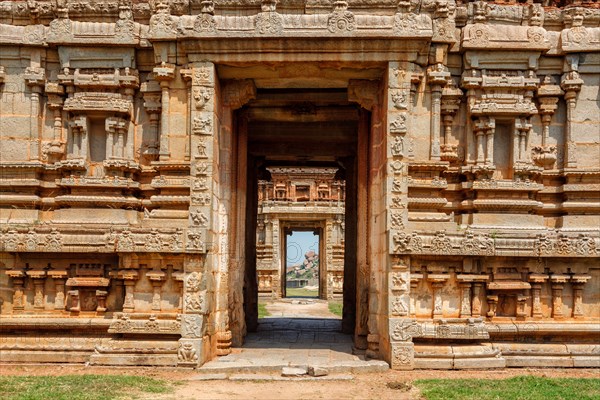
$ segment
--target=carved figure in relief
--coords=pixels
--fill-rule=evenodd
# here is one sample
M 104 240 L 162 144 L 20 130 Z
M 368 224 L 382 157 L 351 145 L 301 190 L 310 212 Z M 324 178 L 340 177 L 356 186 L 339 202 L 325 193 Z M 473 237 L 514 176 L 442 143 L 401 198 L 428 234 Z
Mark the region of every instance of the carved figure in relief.
M 186 248 L 190 250 L 204 250 L 204 244 L 202 240 L 202 236 L 200 232 L 194 231 L 188 231 L 187 236 L 187 241 Z
M 391 334 L 392 340 L 397 341 L 411 341 L 415 337 L 419 337 L 423 335 L 422 328 L 420 324 L 414 321 L 407 320 L 403 320 L 396 323 L 393 328 Z
M 208 68 L 206 67 L 202 67 L 200 68 L 194 69 L 193 84 L 196 85 L 210 83 L 210 72 Z
M 207 158 L 206 148 L 206 144 L 204 140 L 199 140 L 197 146 L 197 152 L 196 157 L 199 158 Z
M 170 251 L 177 251 L 183 249 L 182 229 L 178 228 L 175 232 L 166 238 L 166 244 L 167 246 Z
M 334 1 L 334 11 L 330 15 L 328 19 L 328 30 L 332 33 L 341 33 L 350 32 L 356 29 L 356 22 L 353 13 L 347 10 L 349 4 L 345 1 Z
M 393 273 L 392 276 L 392 289 L 395 290 L 407 291 L 408 289 L 408 281 L 403 273 Z
M 417 20 L 415 14 L 407 12 L 396 13 L 394 17 L 394 31 L 405 34 L 415 34 L 418 29 L 418 25 Z
M 201 2 L 202 7 L 201 12 L 196 18 L 194 22 L 194 31 L 198 33 L 205 32 L 212 32 L 216 31 L 216 21 L 214 17 L 214 2 L 211 0 L 205 0 Z
M 442 320 L 436 327 L 435 333 L 436 337 L 441 338 L 447 338 L 451 337 L 452 333 L 452 331 L 450 325 L 444 320 Z
M 208 89 L 204 88 L 200 88 L 202 89 L 196 89 L 194 92 L 195 107 L 199 110 L 204 108 L 211 98 L 211 93 Z M 196 118 L 194 121 L 196 122 Z
M 203 177 L 201 178 L 197 178 L 194 180 L 192 188 L 196 191 L 204 191 L 208 190 L 207 183 L 207 179 Z
M 184 299 L 185 308 L 186 312 L 202 312 L 202 305 L 204 304 L 204 300 L 200 293 L 186 293 Z
M 392 149 L 391 149 L 393 157 L 394 156 L 401 157 L 405 154 L 403 154 L 404 148 L 404 143 L 403 138 L 397 136 L 392 144 Z
M 262 12 L 257 15 L 255 19 L 255 26 L 258 33 L 263 34 L 278 34 L 282 32 L 283 28 L 283 17 L 276 12 L 276 5 L 277 1 L 273 0 L 262 0 L 261 5 L 261 10 Z
M 403 316 L 408 314 L 408 310 L 405 303 L 402 299 L 401 297 L 395 297 L 392 304 L 392 314 L 395 315 L 399 316 Z
M 198 338 L 202 336 L 201 329 L 201 325 L 200 327 L 201 322 L 200 317 L 196 315 L 183 315 L 183 322 L 182 326 L 183 330 L 183 336 L 190 338 Z
M 400 109 L 406 109 L 407 107 L 407 95 L 404 91 L 400 90 L 396 90 L 391 92 L 391 98 L 395 108 Z
M 201 286 L 201 274 L 197 272 L 191 272 L 186 281 L 186 290 L 189 292 L 196 292 L 200 290 Z
M 422 250 L 422 240 L 419 236 L 414 233 L 410 234 L 403 232 L 399 232 L 393 235 L 394 249 L 394 253 L 400 253 L 414 251 L 418 251 Z
M 150 234 L 146 236 L 145 247 L 147 250 L 154 251 L 158 251 L 161 249 L 162 245 L 161 239 L 157 229 L 152 229 Z
M 191 196 L 192 204 L 201 206 L 208 205 L 210 202 L 210 196 L 206 194 L 194 194 Z
M 180 345 L 178 352 L 178 360 L 181 362 L 185 362 L 190 363 L 198 361 L 198 355 L 193 343 L 189 342 L 180 343 Z
M 410 347 L 406 346 L 393 346 L 392 354 L 393 358 L 393 364 L 398 365 L 410 365 L 413 358 L 413 351 Z
M 204 227 L 206 226 L 208 222 L 208 218 L 207 217 L 204 213 L 199 210 L 195 210 L 195 211 L 190 213 L 191 218 L 194 225 L 198 225 Z
M 212 122 L 210 118 L 208 118 L 204 119 L 198 116 L 194 118 L 193 123 L 193 133 L 196 135 L 210 135 L 212 132 Z
M 127 230 L 125 230 L 118 236 L 117 241 L 117 251 L 133 251 L 135 246 L 133 238 L 131 232 Z
M 438 253 L 449 254 L 452 252 L 452 247 L 451 243 L 450 238 L 446 237 L 445 231 L 441 231 L 436 234 L 431 243 L 431 250 Z
M 393 133 L 406 133 L 407 129 L 406 124 L 406 116 L 403 114 L 401 114 L 393 121 L 390 124 L 390 132 Z
M 168 1 L 164 0 L 156 0 L 155 5 L 155 14 L 152 15 L 150 19 L 150 35 L 154 36 L 171 35 L 176 33 L 175 24 L 175 20 L 170 14 L 170 5 Z

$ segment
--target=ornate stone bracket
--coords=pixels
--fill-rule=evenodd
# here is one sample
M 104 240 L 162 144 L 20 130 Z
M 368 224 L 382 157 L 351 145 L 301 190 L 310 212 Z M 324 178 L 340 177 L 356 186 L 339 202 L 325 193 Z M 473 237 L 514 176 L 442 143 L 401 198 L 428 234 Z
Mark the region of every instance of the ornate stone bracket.
M 256 87 L 253 79 L 244 79 L 242 80 L 227 80 L 222 83 L 221 92 L 223 105 L 233 110 L 239 109 L 250 101 L 256 98 Z

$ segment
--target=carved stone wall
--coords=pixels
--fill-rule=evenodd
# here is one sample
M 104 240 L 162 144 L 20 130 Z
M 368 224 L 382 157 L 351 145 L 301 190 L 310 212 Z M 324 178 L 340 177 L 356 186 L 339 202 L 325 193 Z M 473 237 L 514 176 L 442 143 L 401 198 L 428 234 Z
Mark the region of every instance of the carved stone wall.
M 271 233 L 254 256 L 280 266 L 281 218 L 264 218 L 246 227 L 249 196 L 246 104 L 266 93 L 287 93 L 292 108 L 269 118 L 328 121 L 328 116 L 293 94 L 308 87 L 316 99 L 332 95 L 339 104 L 359 106 L 365 127 L 358 138 L 352 202 L 358 203 L 350 232 L 356 232 L 356 278 L 343 313 L 355 316 L 355 345 L 398 369 L 527 366 L 598 366 L 600 303 L 600 198 L 598 78 L 600 71 L 600 11 L 595 2 L 431 1 L 291 1 L 279 6 L 273 1 L 11 1 L 0 3 L 0 322 L 3 362 L 89 362 L 93 364 L 196 366 L 241 344 L 252 308 L 242 294 L 255 284 L 247 249 L 254 245 L 254 225 Z M 297 190 L 274 181 L 262 201 L 349 201 L 333 185 Z M 334 237 L 342 207 L 326 207 L 325 235 Z M 341 242 L 331 242 L 333 258 Z M 319 214 L 318 204 L 307 215 Z

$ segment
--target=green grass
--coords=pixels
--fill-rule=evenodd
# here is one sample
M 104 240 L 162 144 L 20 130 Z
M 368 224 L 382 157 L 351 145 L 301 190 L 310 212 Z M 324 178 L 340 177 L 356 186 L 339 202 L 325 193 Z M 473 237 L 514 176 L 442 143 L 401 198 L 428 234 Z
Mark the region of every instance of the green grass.
M 421 390 L 424 398 L 428 400 L 452 400 L 456 399 L 465 400 L 547 400 L 571 399 L 584 400 L 600 399 L 600 379 L 550 378 L 527 376 L 520 376 L 502 380 L 470 379 L 442 379 L 418 380 L 413 383 Z
M 304 288 L 286 288 L 286 297 L 312 297 L 317 298 L 319 294 L 317 290 L 308 290 Z
M 343 305 L 341 302 L 332 301 L 328 303 L 328 307 L 330 312 L 340 317 L 342 317 Z
M 263 303 L 258 303 L 258 318 L 263 318 L 271 315 L 266 308 L 266 305 Z
M 165 381 L 152 378 L 135 376 L 99 375 L 67 375 L 63 376 L 0 376 L 0 398 L 7 400 L 35 400 L 39 399 L 68 400 L 99 400 L 149 398 L 148 394 L 169 393 L 172 389 L 172 384 Z

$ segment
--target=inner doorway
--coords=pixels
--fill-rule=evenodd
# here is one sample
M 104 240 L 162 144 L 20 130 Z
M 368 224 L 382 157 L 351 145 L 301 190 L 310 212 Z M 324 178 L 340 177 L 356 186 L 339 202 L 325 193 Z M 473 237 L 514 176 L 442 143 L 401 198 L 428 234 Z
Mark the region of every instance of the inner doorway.
M 323 254 L 331 255 L 339 265 L 334 281 L 340 286 L 334 291 L 339 300 L 342 320 L 341 331 L 352 335 L 356 323 L 357 225 L 358 166 L 360 157 L 366 174 L 366 156 L 370 122 L 370 113 L 348 99 L 348 89 L 257 89 L 256 98 L 237 111 L 235 116 L 239 143 L 238 160 L 245 160 L 247 167 L 240 171 L 246 182 L 246 194 L 245 225 L 246 233 L 244 281 L 244 314 L 247 332 L 257 331 L 259 324 L 259 299 L 269 281 L 267 269 L 286 276 L 285 234 L 295 229 L 319 230 L 321 267 L 325 266 Z M 326 299 L 330 281 L 322 272 L 319 276 L 319 298 Z M 323 176 L 330 176 L 330 184 L 324 184 L 327 179 L 310 180 L 303 176 L 306 171 L 317 172 Z M 333 210 L 328 222 L 317 216 L 316 209 Z M 296 210 L 285 217 L 273 215 L 283 210 L 284 206 L 296 206 Z M 284 172 L 295 177 L 286 183 L 280 177 Z M 318 221 L 318 226 L 305 226 L 309 221 Z M 287 288 L 281 287 L 280 291 L 285 299 Z M 337 234 L 338 242 L 330 241 Z
M 325 274 L 321 269 L 322 264 L 320 240 L 321 236 L 319 230 L 307 231 L 297 230 L 293 230 L 285 235 L 285 260 L 282 283 L 285 287 L 281 289 L 284 298 L 302 298 L 317 299 L 322 296 L 322 286 L 320 282 L 321 277 Z

